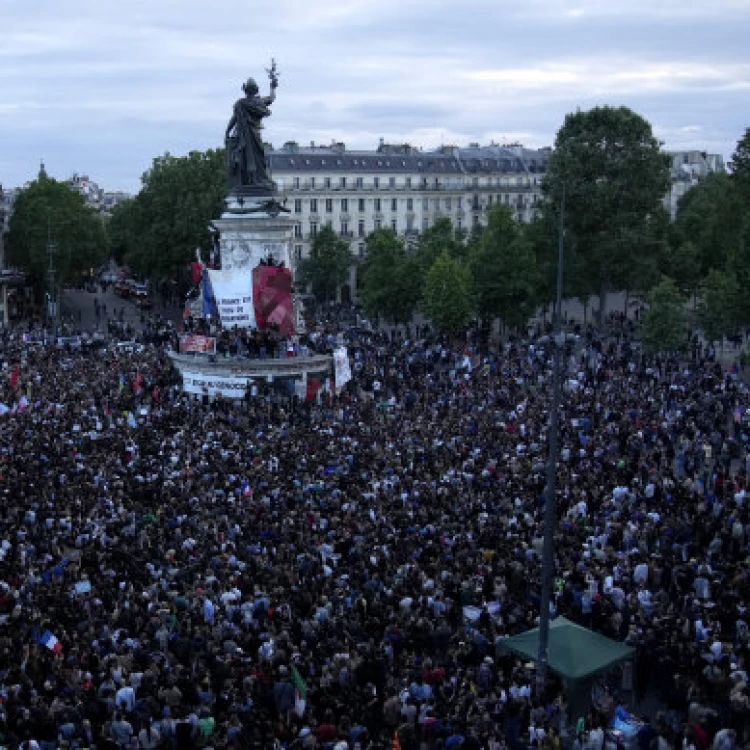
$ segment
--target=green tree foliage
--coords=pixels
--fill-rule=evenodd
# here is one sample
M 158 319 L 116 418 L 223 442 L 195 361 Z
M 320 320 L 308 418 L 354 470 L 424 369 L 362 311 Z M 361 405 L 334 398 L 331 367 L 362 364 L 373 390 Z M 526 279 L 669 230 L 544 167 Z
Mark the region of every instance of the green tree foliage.
M 115 254 L 134 269 L 138 275 L 154 278 L 173 278 L 184 269 L 193 258 L 196 246 L 209 250 L 212 241 L 208 227 L 211 221 L 220 216 L 227 191 L 224 150 L 218 149 L 204 152 L 194 151 L 183 157 L 175 157 L 169 154 L 154 159 L 152 166 L 142 177 L 142 187 L 137 196 L 115 208 L 108 228 Z
M 612 288 L 633 289 L 642 286 L 645 267 L 656 268 L 648 258 L 655 255 L 654 234 L 662 224 L 661 202 L 669 186 L 669 158 L 663 154 L 648 122 L 628 108 L 599 107 L 588 111 L 569 114 L 557 135 L 543 187 L 546 198 L 545 211 L 556 214 L 565 194 L 566 265 L 570 263 L 586 275 L 579 280 L 579 294 L 603 293 Z M 571 259 L 572 252 L 580 257 Z
M 724 267 L 731 253 L 736 249 L 743 231 L 744 219 L 747 210 L 746 206 L 728 174 L 712 173 L 690 190 L 680 199 L 675 221 L 673 241 L 681 244 L 688 241 L 693 243 L 697 249 L 702 276 L 707 275 L 710 269 Z
M 732 170 L 732 180 L 735 182 L 746 199 L 750 199 L 750 128 L 747 128 L 744 135 L 738 142 L 737 146 L 730 162 L 730 167 Z
M 298 279 L 301 284 L 310 286 L 315 297 L 320 301 L 332 301 L 336 299 L 337 290 L 347 281 L 349 270 L 354 261 L 349 244 L 338 236 L 330 225 L 325 224 L 315 237 L 309 256 L 301 261 L 298 267 Z
M 445 250 L 437 258 L 427 273 L 424 286 L 423 303 L 424 311 L 438 331 L 452 335 L 457 335 L 464 331 L 471 318 L 473 310 L 473 296 L 471 275 L 467 268 Z
M 43 177 L 33 182 L 17 196 L 9 223 L 7 255 L 8 263 L 25 271 L 39 295 L 47 282 L 48 257 L 47 248 L 48 239 L 54 240 L 56 247 L 54 259 L 57 281 L 60 285 L 82 273 L 87 273 L 106 259 L 108 251 L 106 234 L 101 220 L 94 210 L 87 206 L 83 197 L 63 183 Z
M 466 233 L 462 231 L 457 233 L 452 226 L 450 219 L 441 217 L 436 220 L 434 224 L 420 234 L 415 256 L 422 273 L 426 274 L 441 254 L 445 251 L 452 257 L 458 259 L 464 259 L 466 254 L 465 239 Z
M 684 350 L 687 344 L 686 329 L 686 319 L 684 307 L 684 300 L 674 280 L 668 277 L 663 277 L 661 282 L 654 287 L 650 295 L 649 309 L 643 315 L 641 332 L 644 351 L 649 354 L 662 353 L 676 353 Z
M 736 277 L 733 273 L 713 268 L 709 273 L 705 283 L 702 303 L 700 311 L 700 319 L 706 339 L 711 342 L 722 341 L 724 337 L 735 333 L 740 321 L 740 288 Z
M 369 315 L 376 315 L 393 324 L 405 324 L 411 321 L 420 298 L 422 279 L 418 265 L 413 257 L 407 255 L 403 242 L 391 229 L 378 229 L 367 237 L 367 253 L 366 258 L 360 270 L 362 284 L 361 297 L 364 308 Z
M 508 207 L 496 204 L 490 211 L 487 224 L 471 257 L 470 266 L 472 273 L 478 313 L 484 319 L 500 317 L 506 325 L 516 328 L 526 323 L 539 301 L 536 260 L 532 246 L 522 232 Z
M 703 275 L 699 250 L 693 242 L 685 241 L 670 247 L 663 257 L 663 273 L 668 274 L 674 281 L 678 289 L 685 293 L 695 297 L 703 279 Z

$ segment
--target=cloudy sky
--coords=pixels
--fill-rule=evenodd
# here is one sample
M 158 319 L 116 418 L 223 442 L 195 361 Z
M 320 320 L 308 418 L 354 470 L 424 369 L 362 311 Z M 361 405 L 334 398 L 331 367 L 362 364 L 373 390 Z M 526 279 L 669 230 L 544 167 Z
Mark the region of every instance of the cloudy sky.
M 351 148 L 373 148 L 380 138 L 432 148 L 444 143 L 519 141 L 531 147 L 551 145 L 566 113 L 603 104 L 629 106 L 646 117 L 669 149 L 696 148 L 729 156 L 750 121 L 750 0 L 276 0 L 0 0 L 0 183 L 14 187 L 34 177 L 42 156 L 51 175 L 61 180 L 79 171 L 109 189 L 135 190 L 154 156 L 219 146 L 242 81 L 251 74 L 266 88 L 264 69 L 274 55 L 281 74 L 278 97 L 264 135 L 272 144 L 343 141 Z

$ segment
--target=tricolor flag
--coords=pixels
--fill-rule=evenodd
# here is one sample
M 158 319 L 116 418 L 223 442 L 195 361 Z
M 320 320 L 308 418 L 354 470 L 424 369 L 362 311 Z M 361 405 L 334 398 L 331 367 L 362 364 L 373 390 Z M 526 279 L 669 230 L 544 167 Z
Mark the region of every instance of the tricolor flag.
M 401 750 L 400 740 L 399 739 L 397 729 L 394 733 L 394 734 L 391 746 L 391 750 Z
M 242 484 L 242 493 L 245 498 L 252 496 L 252 490 L 250 484 L 248 480 L 244 480 Z
M 306 705 L 306 700 L 307 688 L 295 665 L 291 665 L 291 670 L 292 682 L 295 689 L 295 713 L 301 717 L 304 713 Z
M 63 648 L 62 644 L 51 631 L 47 630 L 39 637 L 39 643 L 49 649 L 55 654 L 59 654 Z

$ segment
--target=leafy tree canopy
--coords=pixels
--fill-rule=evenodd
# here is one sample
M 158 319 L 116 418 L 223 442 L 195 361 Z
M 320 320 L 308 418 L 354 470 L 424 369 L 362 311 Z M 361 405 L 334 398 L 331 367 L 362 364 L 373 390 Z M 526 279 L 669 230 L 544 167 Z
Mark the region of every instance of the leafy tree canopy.
M 349 270 L 354 261 L 349 244 L 338 236 L 330 225 L 325 224 L 315 237 L 309 256 L 301 261 L 298 267 L 298 281 L 304 285 L 310 285 L 312 292 L 319 301 L 332 301 L 336 299 L 337 290 L 347 281 Z
M 427 272 L 439 256 L 445 251 L 453 258 L 465 258 L 466 251 L 465 244 L 465 232 L 455 232 L 449 218 L 441 217 L 436 220 L 434 224 L 420 234 L 415 256 L 423 274 Z
M 211 221 L 221 215 L 227 190 L 224 151 L 217 149 L 204 152 L 194 151 L 183 157 L 176 157 L 169 154 L 154 159 L 152 166 L 142 177 L 142 189 L 133 199 L 117 206 L 109 223 L 109 232 L 116 257 L 130 265 L 138 275 L 155 278 L 175 277 L 193 257 L 196 246 L 208 250 L 212 242 L 208 227 Z
M 688 241 L 694 244 L 698 252 L 701 274 L 706 275 L 711 268 L 719 268 L 725 265 L 730 254 L 736 249 L 741 237 L 746 209 L 743 201 L 728 175 L 721 173 L 714 173 L 709 175 L 697 185 L 693 187 L 680 199 L 674 227 L 677 242 L 681 244 Z
M 676 353 L 684 350 L 687 344 L 686 329 L 686 319 L 684 307 L 684 300 L 674 280 L 668 277 L 663 277 L 661 281 L 651 292 L 649 309 L 644 313 L 642 321 L 642 339 L 644 350 L 648 353 Z
M 423 299 L 423 309 L 438 331 L 452 335 L 457 335 L 464 331 L 471 318 L 473 310 L 473 296 L 471 276 L 468 269 L 446 251 L 439 255 L 426 275 Z
M 58 283 L 64 283 L 83 273 L 87 273 L 106 259 L 108 252 L 107 237 L 101 220 L 94 210 L 87 206 L 83 197 L 65 184 L 49 178 L 42 177 L 29 185 L 16 199 L 9 223 L 7 242 L 7 255 L 9 264 L 22 269 L 26 272 L 39 293 L 47 282 L 47 271 L 49 264 L 47 246 L 49 239 L 55 243 L 54 261 Z
M 381 229 L 371 233 L 367 239 L 367 252 L 366 259 L 360 270 L 362 286 L 361 295 L 363 306 L 369 315 L 376 315 L 391 323 L 404 324 L 411 321 L 420 297 L 422 279 L 416 261 L 406 253 L 403 242 L 391 229 Z
M 730 272 L 716 269 L 712 269 L 709 273 L 705 283 L 703 299 L 700 314 L 700 319 L 706 339 L 713 342 L 722 341 L 724 337 L 735 333 L 739 323 L 740 307 L 740 288 L 735 275 Z
M 489 212 L 487 225 L 471 258 L 471 266 L 478 311 L 481 316 L 487 318 L 500 317 L 508 326 L 515 327 L 525 324 L 539 301 L 536 260 L 532 246 L 522 233 L 509 208 L 497 204 Z
M 732 178 L 737 184 L 745 197 L 750 199 L 750 128 L 747 128 L 744 135 L 738 142 L 737 146 L 730 162 L 730 167 L 732 170 Z
M 661 202 L 669 187 L 669 157 L 663 154 L 648 122 L 628 108 L 598 107 L 589 111 L 569 114 L 558 134 L 543 185 L 547 212 L 556 213 L 565 198 L 566 266 L 572 252 L 582 256 L 580 262 L 572 261 L 574 266 L 587 274 L 580 282 L 581 292 L 600 293 L 612 287 L 633 288 L 640 285 L 638 274 L 642 275 L 643 260 L 654 255 L 654 222 L 661 223 Z

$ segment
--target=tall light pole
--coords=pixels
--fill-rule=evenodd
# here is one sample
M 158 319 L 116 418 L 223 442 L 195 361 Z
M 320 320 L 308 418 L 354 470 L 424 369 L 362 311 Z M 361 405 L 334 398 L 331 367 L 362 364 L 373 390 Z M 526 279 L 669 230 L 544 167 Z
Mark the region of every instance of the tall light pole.
M 51 227 L 49 213 L 48 214 L 48 235 L 46 247 L 48 259 L 48 284 L 49 288 L 47 310 L 47 317 L 52 326 L 52 336 L 56 336 L 57 323 L 58 319 L 58 309 L 56 289 L 56 279 L 55 254 L 57 248 L 56 244 L 51 238 Z
M 565 346 L 565 339 L 561 323 L 561 310 L 563 289 L 565 189 L 563 185 L 560 208 L 558 235 L 557 284 L 552 333 L 553 356 L 552 387 L 549 428 L 546 496 L 544 514 L 539 639 L 537 666 L 537 686 L 540 692 L 544 689 L 548 672 L 549 652 L 550 604 L 554 580 L 554 538 L 557 525 L 557 500 L 556 496 L 557 464 L 559 449 L 559 409 L 561 397 L 562 359 Z

